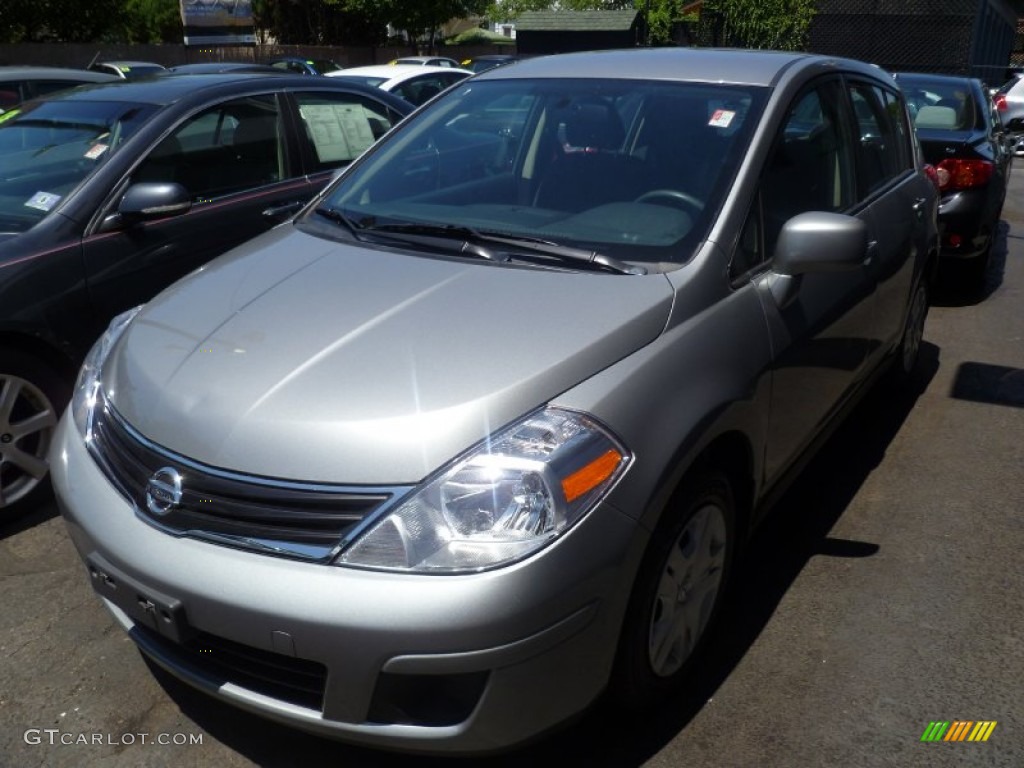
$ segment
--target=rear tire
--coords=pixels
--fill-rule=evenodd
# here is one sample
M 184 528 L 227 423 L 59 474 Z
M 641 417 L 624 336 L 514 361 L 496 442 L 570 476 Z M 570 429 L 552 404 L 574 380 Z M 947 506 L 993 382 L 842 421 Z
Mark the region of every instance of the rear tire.
M 0 347 L 0 524 L 9 522 L 30 512 L 51 494 L 47 457 L 58 421 L 69 395 L 69 387 L 59 374 L 41 361 L 19 350 Z
M 918 366 L 925 324 L 929 307 L 929 290 L 926 276 L 922 276 L 915 287 L 911 299 L 900 344 L 895 353 L 896 358 L 893 362 L 892 376 L 893 384 L 897 386 L 907 386 L 913 379 Z
M 735 502 L 731 486 L 723 472 L 696 473 L 686 480 L 653 534 L 636 579 L 622 630 L 611 687 L 613 700 L 629 709 L 639 709 L 651 705 L 678 688 L 683 683 L 711 633 L 726 591 L 735 549 Z

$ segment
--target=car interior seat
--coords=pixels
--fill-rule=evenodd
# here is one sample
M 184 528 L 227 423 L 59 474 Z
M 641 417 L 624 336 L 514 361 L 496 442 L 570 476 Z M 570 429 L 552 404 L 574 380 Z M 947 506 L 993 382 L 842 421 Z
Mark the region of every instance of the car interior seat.
M 180 183 L 189 188 L 183 176 L 185 166 L 182 146 L 179 140 L 174 136 L 169 136 L 161 141 L 150 153 L 148 157 L 139 165 L 132 177 L 133 183 L 146 182 L 173 182 Z
M 542 171 L 533 202 L 536 207 L 572 212 L 579 212 L 613 200 L 623 199 L 619 191 L 622 181 L 617 172 L 620 167 L 625 133 L 621 119 L 611 103 L 600 101 L 577 101 L 551 115 L 555 139 L 551 160 L 546 170 Z
M 645 111 L 637 142 L 636 154 L 642 158 L 645 167 L 643 192 L 665 189 L 685 192 L 702 201 L 706 200 L 721 171 L 728 143 L 720 134 L 720 130 L 711 124 L 708 102 L 704 99 L 688 99 L 670 98 L 651 103 Z
M 232 186 L 240 188 L 254 187 L 280 180 L 282 176 L 282 161 L 276 114 L 267 113 L 242 117 L 233 134 L 232 147 L 237 161 L 231 175 Z
M 957 113 L 955 109 L 949 106 L 933 105 L 921 107 L 915 117 L 915 125 L 917 128 L 934 129 L 954 129 L 957 125 Z

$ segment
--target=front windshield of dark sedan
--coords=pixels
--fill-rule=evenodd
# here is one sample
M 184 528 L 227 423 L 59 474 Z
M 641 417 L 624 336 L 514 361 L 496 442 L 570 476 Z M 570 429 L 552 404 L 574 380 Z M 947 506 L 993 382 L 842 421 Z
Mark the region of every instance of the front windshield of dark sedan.
M 0 115 L 0 233 L 24 232 L 45 216 L 133 133 L 156 108 L 152 106 L 110 102 L 87 102 L 71 100 L 55 100 L 30 103 Z
M 340 180 L 319 207 L 320 213 L 347 223 L 358 237 L 447 229 L 454 236 L 467 232 L 531 239 L 596 253 L 621 261 L 682 262 L 705 236 L 731 184 L 764 103 L 764 89 L 704 83 L 584 79 L 467 81 L 397 131 L 363 162 Z

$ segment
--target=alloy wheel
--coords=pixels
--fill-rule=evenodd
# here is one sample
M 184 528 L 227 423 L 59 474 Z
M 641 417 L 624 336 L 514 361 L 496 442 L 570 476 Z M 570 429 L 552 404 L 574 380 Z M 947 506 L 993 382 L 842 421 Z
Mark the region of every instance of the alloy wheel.
M 0 373 L 0 509 L 11 506 L 29 494 L 46 479 L 48 472 L 47 455 L 58 420 L 56 410 L 48 397 L 30 381 L 11 374 Z

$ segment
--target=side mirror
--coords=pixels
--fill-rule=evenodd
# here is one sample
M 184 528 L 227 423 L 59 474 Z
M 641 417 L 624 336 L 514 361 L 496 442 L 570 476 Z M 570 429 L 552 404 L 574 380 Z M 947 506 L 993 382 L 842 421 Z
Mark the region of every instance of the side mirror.
M 811 212 L 797 215 L 786 222 L 781 231 L 773 258 L 773 271 L 782 275 L 794 276 L 810 272 L 832 272 L 854 269 L 864 264 L 868 256 L 868 242 L 867 225 L 860 219 L 848 215 L 820 212 Z
M 118 209 L 122 222 L 128 223 L 169 217 L 182 214 L 190 210 L 192 202 L 189 192 L 180 184 L 171 182 L 140 182 L 129 187 L 121 199 Z
M 772 271 L 769 275 L 769 287 L 779 306 L 784 307 L 792 302 L 799 290 L 801 276 L 808 273 L 849 271 L 862 267 L 871 256 L 874 244 L 868 242 L 867 224 L 860 219 L 847 215 L 823 212 L 810 212 L 797 215 L 786 222 L 781 230 L 773 258 Z

